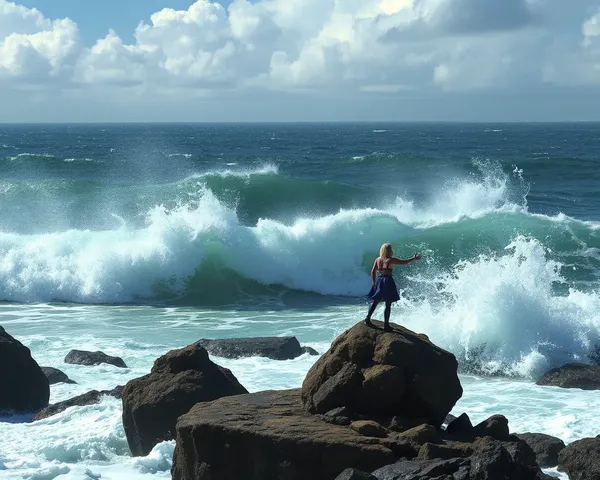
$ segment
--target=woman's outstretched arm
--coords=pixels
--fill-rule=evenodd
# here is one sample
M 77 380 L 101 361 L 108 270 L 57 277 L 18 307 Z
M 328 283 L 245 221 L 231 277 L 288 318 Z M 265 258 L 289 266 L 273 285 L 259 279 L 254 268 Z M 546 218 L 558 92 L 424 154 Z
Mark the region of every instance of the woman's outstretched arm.
M 421 256 L 416 253 L 415 253 L 413 257 L 409 259 L 401 259 L 394 257 L 390 260 L 390 263 L 395 264 L 403 265 L 408 264 L 416 260 L 420 260 Z

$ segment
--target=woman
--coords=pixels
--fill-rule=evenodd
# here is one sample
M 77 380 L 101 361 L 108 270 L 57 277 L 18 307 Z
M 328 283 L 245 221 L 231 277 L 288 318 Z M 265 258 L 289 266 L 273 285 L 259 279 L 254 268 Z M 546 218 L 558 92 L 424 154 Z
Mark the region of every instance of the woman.
M 385 301 L 384 324 L 384 331 L 392 331 L 389 323 L 392 303 L 397 302 L 400 298 L 395 282 L 392 275 L 393 269 L 393 265 L 405 265 L 422 258 L 416 252 L 413 257 L 406 260 L 395 258 L 393 249 L 391 244 L 387 243 L 381 246 L 380 255 L 374 262 L 371 273 L 372 281 L 372 287 L 367 297 L 373 302 L 370 307 L 365 321 L 368 326 L 374 326 L 371 322 L 371 316 L 378 305 L 381 301 Z

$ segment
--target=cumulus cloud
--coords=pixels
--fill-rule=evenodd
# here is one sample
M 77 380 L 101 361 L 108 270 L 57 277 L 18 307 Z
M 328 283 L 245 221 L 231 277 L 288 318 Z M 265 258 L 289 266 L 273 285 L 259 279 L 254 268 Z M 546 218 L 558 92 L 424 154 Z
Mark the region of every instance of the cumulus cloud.
M 29 9 L 4 0 L 0 0 L 0 77 L 17 77 L 27 79 L 33 82 L 44 82 L 46 76 L 53 77 L 58 75 L 68 59 L 77 52 L 78 32 L 76 24 L 68 19 L 62 19 L 51 21 L 47 19 L 36 9 Z
M 55 88 L 52 78 L 61 78 L 63 87 L 98 88 L 142 88 L 146 91 L 198 88 L 209 92 L 254 90 L 355 92 L 366 95 L 390 95 L 416 91 L 462 91 L 517 88 L 546 84 L 595 85 L 599 84 L 600 11 L 596 0 L 568 2 L 561 0 L 333 0 L 235 0 L 226 7 L 212 0 L 196 0 L 186 10 L 162 9 L 137 26 L 133 42 L 127 42 L 112 30 L 92 45 L 81 45 L 76 24 L 69 19 L 48 19 L 40 12 L 6 0 L 0 0 L 0 79 L 20 79 L 20 85 L 47 80 Z

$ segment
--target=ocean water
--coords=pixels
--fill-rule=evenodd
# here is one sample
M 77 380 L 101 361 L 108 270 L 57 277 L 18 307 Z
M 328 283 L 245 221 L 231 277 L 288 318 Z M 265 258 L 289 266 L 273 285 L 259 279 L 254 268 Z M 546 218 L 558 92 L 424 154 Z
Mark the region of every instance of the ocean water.
M 600 124 L 369 124 L 141 125 L 0 125 L 0 325 L 30 348 L 39 365 L 59 367 L 79 384 L 51 386 L 51 403 L 94 389 L 109 389 L 148 372 L 157 356 L 201 338 L 292 335 L 323 353 L 335 337 L 365 316 L 370 267 L 382 242 L 392 242 L 399 257 L 421 252 L 423 260 L 394 271 L 403 298 L 392 310 L 392 320 L 424 334 L 459 357 L 465 393 L 453 413 L 467 412 L 476 423 L 497 412 L 506 415 L 514 432 L 534 431 L 555 435 L 568 442 L 599 434 L 596 418 L 600 400 L 596 392 L 538 387 L 533 382 L 548 369 L 570 361 L 593 362 L 600 340 Z M 27 417 L 0 418 L 0 479 L 168 479 L 174 442 L 160 443 L 147 458 L 131 458 L 123 432 L 120 401 L 108 397 L 97 405 L 74 408 L 37 423 L 26 423 Z M 284 363 L 258 358 L 214 361 L 228 367 L 249 390 L 298 387 L 316 357 L 304 356 Z M 72 366 L 62 360 L 72 348 L 103 351 L 123 357 L 129 368 Z

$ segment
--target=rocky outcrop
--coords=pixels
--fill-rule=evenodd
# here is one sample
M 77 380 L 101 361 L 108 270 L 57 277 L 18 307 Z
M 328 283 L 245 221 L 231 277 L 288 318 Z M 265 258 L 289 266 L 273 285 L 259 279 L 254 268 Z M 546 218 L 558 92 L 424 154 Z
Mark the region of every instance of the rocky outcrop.
M 32 422 L 38 421 L 55 415 L 62 412 L 71 407 L 98 404 L 103 396 L 111 396 L 120 399 L 122 394 L 123 386 L 118 386 L 114 389 L 101 391 L 93 390 L 86 393 L 58 403 L 49 406 L 38 413 L 32 418 Z
M 470 419 L 467 414 L 464 413 L 449 422 L 444 432 L 447 439 L 458 441 L 473 441 L 478 438 L 487 437 L 502 441 L 514 441 L 517 439 L 510 436 L 508 422 L 507 418 L 502 415 L 494 415 L 483 421 L 475 426 L 473 426 Z
M 36 412 L 48 406 L 50 392 L 48 379 L 37 363 L 32 357 L 29 349 L 10 335 L 0 325 L 0 413 L 25 413 Z
M 258 337 L 254 338 L 241 338 L 219 339 L 210 340 L 204 339 L 199 341 L 198 344 L 205 348 L 210 354 L 218 357 L 234 359 L 236 358 L 257 356 L 264 357 L 275 360 L 287 360 L 296 358 L 306 353 L 313 355 L 319 355 L 316 351 L 309 347 L 301 347 L 296 337 Z
M 540 480 L 545 478 L 529 445 L 510 433 L 507 418 L 495 415 L 474 426 L 466 414 L 455 418 L 447 415 L 463 391 L 457 378 L 457 362 L 453 356 L 430 343 L 427 338 L 399 327 L 392 333 L 384 333 L 378 321 L 374 329 L 359 324 L 340 336 L 309 372 L 301 389 L 232 396 L 197 404 L 177 421 L 172 473 L 173 480 L 331 480 L 508 480 Z
M 51 367 L 40 367 L 48 379 L 50 385 L 61 383 L 72 384 L 76 384 L 76 382 L 70 379 L 65 373 L 58 369 Z
M 302 385 L 302 399 L 306 409 L 312 413 L 324 413 L 339 407 L 347 407 L 350 411 L 371 415 L 390 416 L 399 415 L 404 417 L 421 419 L 426 423 L 439 427 L 462 394 L 462 388 L 457 373 L 458 364 L 454 355 L 434 345 L 426 336 L 417 334 L 400 326 L 393 325 L 393 332 L 383 333 L 380 322 L 373 322 L 380 328 L 370 328 L 363 321 L 336 338 L 329 351 L 322 356 L 309 371 Z
M 135 456 L 146 456 L 157 443 L 175 438 L 175 426 L 178 418 L 197 403 L 211 401 L 222 397 L 247 393 L 246 389 L 241 385 L 230 371 L 210 361 L 207 351 L 197 343 L 185 348 L 171 351 L 156 360 L 150 374 L 127 383 L 123 391 L 123 424 L 131 452 Z
M 577 388 L 585 390 L 593 390 L 600 389 L 600 366 L 596 366 L 584 364 L 571 363 L 547 372 L 536 384 L 542 386 L 555 386 L 565 388 Z
M 526 442 L 533 450 L 536 454 L 537 462 L 542 468 L 552 468 L 557 466 L 559 453 L 565 448 L 565 443 L 560 439 L 545 434 L 535 433 L 525 433 L 521 434 L 516 434 L 518 438 Z
M 77 350 L 71 350 L 67 355 L 64 360 L 65 363 L 89 366 L 96 366 L 103 363 L 112 365 L 121 368 L 128 368 L 124 361 L 119 357 L 110 356 L 100 351 L 92 352 Z
M 197 404 L 177 421 L 177 434 L 172 473 L 174 480 L 262 480 L 283 478 L 293 480 L 332 480 L 348 468 L 370 471 L 394 461 L 403 456 L 413 456 L 417 453 L 409 444 L 393 435 L 383 438 L 379 436 L 371 437 L 359 433 L 349 426 L 341 426 L 325 422 L 320 416 L 310 414 L 302 407 L 300 390 L 262 392 L 254 394 L 223 398 L 213 402 Z
M 563 471 L 568 475 L 570 480 L 596 480 L 600 479 L 600 435 L 594 438 L 588 438 L 573 442 L 560 452 L 559 457 L 559 471 Z
M 356 469 L 346 469 L 334 480 L 378 480 L 374 476 Z
M 526 443 L 521 441 L 511 442 L 502 442 L 485 436 L 474 443 L 472 454 L 468 457 L 459 457 L 444 459 L 432 459 L 428 460 L 420 459 L 407 461 L 403 460 L 376 470 L 371 474 L 379 480 L 424 480 L 428 479 L 445 480 L 540 480 L 550 478 L 542 473 L 535 461 L 535 455 L 531 449 Z

